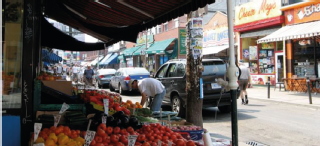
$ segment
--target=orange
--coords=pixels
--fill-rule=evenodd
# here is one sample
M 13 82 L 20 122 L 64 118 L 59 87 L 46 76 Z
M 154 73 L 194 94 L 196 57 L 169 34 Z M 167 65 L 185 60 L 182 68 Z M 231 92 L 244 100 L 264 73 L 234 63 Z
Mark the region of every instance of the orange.
M 67 144 L 69 141 L 69 137 L 65 135 L 60 137 L 59 137 L 58 141 L 59 145 Z
M 55 146 L 55 142 L 51 139 L 47 139 L 45 143 L 45 146 Z
M 58 141 L 58 137 L 54 134 L 56 133 L 51 133 L 48 138 L 48 139 L 52 139 L 55 143 Z

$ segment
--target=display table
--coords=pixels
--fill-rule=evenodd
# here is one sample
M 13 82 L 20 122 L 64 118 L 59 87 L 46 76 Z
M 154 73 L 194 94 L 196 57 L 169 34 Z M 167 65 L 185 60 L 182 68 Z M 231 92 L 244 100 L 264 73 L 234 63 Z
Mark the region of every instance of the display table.
M 283 79 L 285 85 L 285 89 L 289 91 L 303 92 L 307 93 L 308 92 L 307 81 L 306 83 L 306 78 L 283 78 Z M 320 82 L 320 78 L 310 78 L 309 81 L 310 81 L 309 83 L 310 87 L 310 91 L 314 93 L 320 93 L 319 82 Z

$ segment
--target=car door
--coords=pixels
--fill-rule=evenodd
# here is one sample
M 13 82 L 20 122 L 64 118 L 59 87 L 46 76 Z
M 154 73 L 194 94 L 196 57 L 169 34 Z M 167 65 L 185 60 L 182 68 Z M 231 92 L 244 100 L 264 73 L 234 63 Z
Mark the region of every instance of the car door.
M 170 64 L 169 68 L 168 66 L 167 77 L 169 81 L 170 85 L 169 91 L 170 89 L 171 93 L 172 91 L 177 92 L 180 96 L 180 97 L 184 98 L 185 96 L 186 83 L 185 76 L 185 64 L 181 63 L 178 63 L 174 64 Z
M 169 65 L 170 64 L 164 64 L 158 71 L 156 74 L 155 78 L 161 82 L 165 87 L 166 91 L 166 95 L 165 96 L 164 101 L 170 101 L 170 93 L 171 91 L 169 90 L 170 86 L 169 88 L 170 84 L 168 78 L 166 78 L 167 70 L 167 69 Z
M 117 88 L 116 84 L 117 82 L 117 78 L 119 74 L 119 71 L 116 72 L 114 77 L 112 77 L 111 82 L 113 88 L 116 89 Z

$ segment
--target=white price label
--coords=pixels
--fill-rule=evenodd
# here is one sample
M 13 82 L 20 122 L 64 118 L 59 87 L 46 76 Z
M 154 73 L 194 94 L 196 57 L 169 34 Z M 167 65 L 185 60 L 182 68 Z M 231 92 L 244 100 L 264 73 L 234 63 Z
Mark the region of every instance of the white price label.
M 85 146 L 89 146 L 94 138 L 96 133 L 95 131 L 89 131 L 89 129 L 86 133 L 85 138 Z
M 33 144 L 33 146 L 45 146 L 45 144 L 43 143 L 39 143 L 37 144 Z
M 161 140 L 158 140 L 157 146 L 161 146 L 162 144 Z
M 106 116 L 102 116 L 102 123 L 105 124 L 107 123 Z
M 109 100 L 107 99 L 103 99 L 104 107 L 105 114 L 108 115 L 109 105 Z
M 57 127 L 61 118 L 61 115 L 54 115 L 54 127 Z
M 168 141 L 168 146 L 172 146 L 173 143 L 170 141 Z
M 134 146 L 137 138 L 139 136 L 135 135 L 129 135 L 128 138 L 128 146 Z
M 60 115 L 64 113 L 70 106 L 68 104 L 64 103 L 63 102 L 61 109 L 59 113 Z
M 34 143 L 37 139 L 39 134 L 42 127 L 42 123 L 34 123 Z

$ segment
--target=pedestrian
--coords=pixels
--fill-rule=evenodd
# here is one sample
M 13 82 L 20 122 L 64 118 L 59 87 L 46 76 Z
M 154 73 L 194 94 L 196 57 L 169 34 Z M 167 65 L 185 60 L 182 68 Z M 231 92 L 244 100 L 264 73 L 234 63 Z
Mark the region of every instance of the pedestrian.
M 87 69 L 85 70 L 83 75 L 85 78 L 86 85 L 88 85 L 92 86 L 94 84 L 92 83 L 93 81 L 94 72 L 92 68 L 91 70 L 91 66 L 87 66 Z
M 151 111 L 157 112 L 160 111 L 161 105 L 163 100 L 166 93 L 166 91 L 164 85 L 159 81 L 155 79 L 151 78 L 144 78 L 146 79 L 138 80 L 140 81 L 135 80 L 128 84 L 131 85 L 132 89 L 139 89 L 140 93 L 141 93 L 142 97 L 140 104 L 143 106 L 145 103 L 148 97 L 149 97 L 153 98 L 153 102 L 152 102 L 150 107 Z
M 74 65 L 72 68 L 72 75 L 73 73 L 72 77 L 72 81 L 78 81 L 78 79 L 79 67 L 76 66 L 78 65 Z
M 242 101 L 242 105 L 243 103 L 244 105 L 249 103 L 248 97 L 246 89 L 248 85 L 249 81 L 251 81 L 250 71 L 249 71 L 248 67 L 245 66 L 242 59 L 241 61 L 240 59 L 239 64 L 241 74 L 239 78 L 239 84 L 240 92 L 240 96 Z
M 57 75 L 60 76 L 62 75 L 62 68 L 61 63 L 59 63 L 56 68 Z

